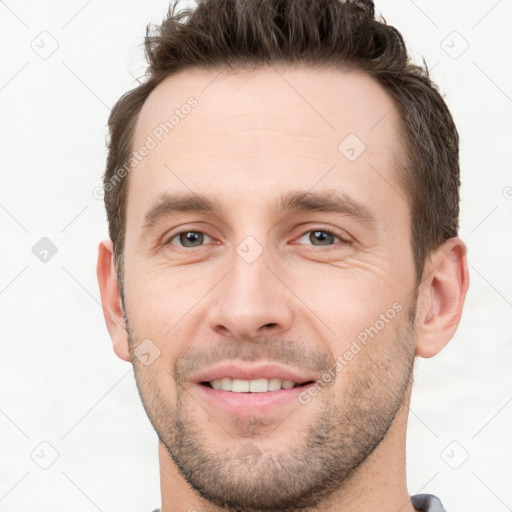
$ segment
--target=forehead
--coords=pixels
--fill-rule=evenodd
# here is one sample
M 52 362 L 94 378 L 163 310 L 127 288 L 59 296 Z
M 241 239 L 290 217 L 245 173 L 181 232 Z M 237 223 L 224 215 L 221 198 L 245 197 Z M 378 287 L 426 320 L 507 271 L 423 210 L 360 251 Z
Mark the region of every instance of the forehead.
M 367 141 L 376 125 L 383 124 L 387 129 L 398 122 L 393 101 L 383 87 L 367 74 L 356 70 L 327 69 L 303 67 L 280 66 L 233 70 L 192 68 L 168 77 L 154 89 L 143 105 L 136 126 L 134 140 L 136 145 L 161 122 L 167 121 L 175 110 L 181 110 L 192 96 L 199 104 L 189 122 L 175 124 L 172 129 L 174 137 L 192 137 L 199 126 L 192 120 L 200 119 L 201 131 L 213 135 L 228 134 L 246 128 L 268 130 L 274 129 L 292 134 L 329 136 L 336 133 L 335 139 L 341 136 L 348 128 Z
M 287 66 L 236 70 L 208 69 L 190 69 L 167 78 L 155 88 L 143 105 L 136 124 L 132 150 L 140 152 L 140 148 L 152 146 L 129 176 L 128 209 L 143 210 L 144 204 L 171 189 L 186 192 L 192 190 L 216 194 L 218 199 L 228 198 L 232 190 L 249 186 L 260 199 L 275 189 L 276 195 L 291 189 L 345 188 L 364 195 L 364 188 L 385 189 L 385 182 L 396 191 L 387 190 L 375 200 L 393 199 L 399 187 L 396 175 L 397 157 L 402 152 L 399 131 L 399 119 L 392 98 L 374 79 L 362 72 Z

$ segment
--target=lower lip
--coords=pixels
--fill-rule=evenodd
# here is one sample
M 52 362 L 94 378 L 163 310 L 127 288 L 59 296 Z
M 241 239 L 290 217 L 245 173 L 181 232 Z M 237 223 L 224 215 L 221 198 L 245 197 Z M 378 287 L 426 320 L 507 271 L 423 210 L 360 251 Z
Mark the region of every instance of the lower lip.
M 245 416 L 253 414 L 266 414 L 271 412 L 278 408 L 295 401 L 299 404 L 302 404 L 297 397 L 315 383 L 299 386 L 295 388 L 258 393 L 244 392 L 233 392 L 214 389 L 202 384 L 197 384 L 199 391 L 204 398 L 215 407 L 223 410 L 231 415 Z

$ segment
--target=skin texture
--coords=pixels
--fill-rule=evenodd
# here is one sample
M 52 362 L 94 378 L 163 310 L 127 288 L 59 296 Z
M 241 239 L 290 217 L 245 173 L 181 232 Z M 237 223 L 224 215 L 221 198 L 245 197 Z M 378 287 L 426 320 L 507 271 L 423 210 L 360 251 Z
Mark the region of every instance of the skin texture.
M 115 274 L 111 241 L 103 241 L 99 246 L 98 277 L 105 316 L 116 354 L 134 365 L 136 381 L 144 407 L 158 435 L 163 512 L 192 510 L 305 511 L 371 510 L 412 512 L 405 476 L 405 438 L 415 356 L 430 357 L 438 353 L 452 337 L 458 325 L 468 285 L 466 247 L 459 238 L 451 239 L 430 255 L 417 290 L 410 236 L 410 210 L 397 178 L 397 159 L 403 150 L 399 132 L 399 119 L 392 100 L 378 83 L 364 73 L 301 68 L 271 67 L 251 70 L 190 70 L 165 79 L 146 100 L 135 128 L 134 149 L 142 146 L 155 128 L 193 95 L 198 103 L 129 174 L 124 267 L 126 326 Z M 377 333 L 335 372 L 335 377 L 306 404 L 295 401 L 267 414 L 228 414 L 205 401 L 192 377 L 221 361 L 250 362 L 272 361 L 320 379 L 352 346 L 364 329 L 378 325 Z M 309 211 L 286 212 L 275 209 L 281 195 L 293 192 L 344 193 L 368 210 L 374 221 L 362 220 L 349 213 Z M 144 229 L 144 218 L 163 193 L 192 193 L 206 195 L 220 204 L 219 212 L 173 212 Z M 352 133 L 366 144 L 362 154 L 352 162 L 338 147 Z M 133 349 L 148 339 L 154 360 L 146 366 Z M 239 247 L 262 253 L 249 264 L 242 256 Z M 181 232 L 205 232 L 186 238 Z

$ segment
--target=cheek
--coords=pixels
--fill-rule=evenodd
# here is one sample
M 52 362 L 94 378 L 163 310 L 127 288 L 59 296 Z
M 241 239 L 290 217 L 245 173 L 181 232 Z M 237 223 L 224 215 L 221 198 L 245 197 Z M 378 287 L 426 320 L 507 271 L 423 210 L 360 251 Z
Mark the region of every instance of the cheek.
M 400 394 L 410 370 L 414 355 L 414 335 L 410 332 L 406 309 L 390 308 L 379 320 L 370 322 L 355 336 L 351 337 L 349 342 L 339 346 L 336 356 L 337 361 L 336 402 L 342 404 L 349 400 L 354 400 L 354 407 L 360 409 L 377 407 L 390 401 L 394 401 Z
M 382 264 L 372 264 L 368 262 L 354 261 L 341 268 L 330 266 L 321 271 L 303 268 L 304 272 L 300 272 L 296 275 L 289 275 L 290 282 L 294 283 L 293 292 L 316 314 L 339 335 L 355 336 L 359 330 L 373 324 L 397 302 L 403 304 L 409 290 L 406 282 L 400 282 L 399 277 L 382 270 Z
M 125 283 L 127 307 L 130 319 L 137 327 L 139 336 L 144 334 L 148 336 L 152 334 L 160 339 L 171 335 L 174 328 L 179 326 L 193 310 L 194 306 L 215 282 L 212 271 L 196 271 L 192 274 L 184 269 L 168 267 L 164 265 L 148 268 L 141 265 L 126 276 Z

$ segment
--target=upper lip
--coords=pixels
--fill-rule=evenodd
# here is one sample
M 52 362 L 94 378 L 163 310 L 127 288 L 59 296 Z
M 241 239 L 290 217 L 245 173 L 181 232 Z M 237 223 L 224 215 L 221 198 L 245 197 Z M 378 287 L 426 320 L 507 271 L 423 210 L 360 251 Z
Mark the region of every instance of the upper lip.
M 299 371 L 274 364 L 264 364 L 249 366 L 244 366 L 234 363 L 224 363 L 208 369 L 196 376 L 192 380 L 199 383 L 204 382 L 209 382 L 224 378 L 229 378 L 247 380 L 254 380 L 262 378 L 278 378 L 284 380 L 289 380 L 295 383 L 302 384 L 307 382 L 316 380 L 314 376 L 300 372 Z

